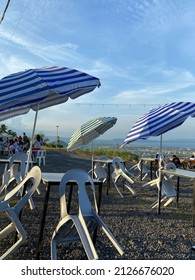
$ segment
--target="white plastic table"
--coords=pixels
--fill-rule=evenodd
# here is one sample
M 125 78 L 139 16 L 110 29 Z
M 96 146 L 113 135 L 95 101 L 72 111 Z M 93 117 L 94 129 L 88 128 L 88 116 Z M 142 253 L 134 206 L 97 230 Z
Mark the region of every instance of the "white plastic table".
M 168 174 L 168 175 L 172 175 L 178 177 L 177 194 L 177 200 L 178 202 L 179 194 L 179 178 L 193 179 L 192 197 L 192 225 L 194 228 L 195 224 L 195 172 L 193 171 L 186 170 L 184 169 L 177 168 L 174 170 L 175 169 L 168 170 L 164 169 L 160 172 L 162 172 L 162 177 L 163 179 L 163 175 Z M 158 198 L 158 213 L 160 213 L 160 209 L 161 193 L 161 182 L 160 184 L 160 188 Z M 162 183 L 162 180 L 161 181 Z

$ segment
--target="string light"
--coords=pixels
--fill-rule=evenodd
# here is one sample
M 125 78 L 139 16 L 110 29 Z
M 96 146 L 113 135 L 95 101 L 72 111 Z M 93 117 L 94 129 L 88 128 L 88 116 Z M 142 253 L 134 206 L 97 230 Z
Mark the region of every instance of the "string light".
M 134 104 L 125 104 L 109 103 L 75 103 L 75 105 L 79 107 L 80 106 L 91 106 L 89 107 L 96 106 L 103 106 L 101 107 L 108 106 L 113 106 L 117 107 L 124 106 L 128 106 L 129 108 L 135 106 L 140 106 L 145 108 L 147 106 L 159 106 L 163 104 L 136 104 L 138 103 Z

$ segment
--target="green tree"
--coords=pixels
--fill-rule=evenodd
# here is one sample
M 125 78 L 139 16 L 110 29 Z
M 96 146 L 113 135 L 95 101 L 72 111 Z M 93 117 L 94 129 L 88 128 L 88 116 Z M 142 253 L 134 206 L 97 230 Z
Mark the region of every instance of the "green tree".
M 7 130 L 7 132 L 6 133 L 14 138 L 15 137 L 17 136 L 17 133 L 11 130 Z
M 6 132 L 4 133 L 8 133 L 5 131 L 7 130 L 7 126 L 4 124 L 3 123 L 0 127 L 0 134 Z

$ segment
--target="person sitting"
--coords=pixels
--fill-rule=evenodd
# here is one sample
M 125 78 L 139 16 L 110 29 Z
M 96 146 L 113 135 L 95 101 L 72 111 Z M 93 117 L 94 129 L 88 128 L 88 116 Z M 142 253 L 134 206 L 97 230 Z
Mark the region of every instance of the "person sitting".
M 8 149 L 10 153 L 11 154 L 15 154 L 15 147 L 14 143 L 16 143 L 12 140 L 14 139 L 10 139 L 8 145 Z
M 26 152 L 30 149 L 30 143 L 29 138 L 26 143 L 25 143 L 23 147 L 23 151 Z
M 172 161 L 176 166 L 177 168 L 181 166 L 181 163 L 179 158 L 175 155 L 173 155 L 172 160 Z
M 188 165 L 189 168 L 195 168 L 195 156 L 192 154 L 189 160 Z
M 195 161 L 195 156 L 193 155 L 191 155 L 190 160 L 194 161 L 193 160 Z
M 17 144 L 16 146 L 15 144 L 15 151 L 19 153 L 23 152 L 23 143 L 20 139 Z

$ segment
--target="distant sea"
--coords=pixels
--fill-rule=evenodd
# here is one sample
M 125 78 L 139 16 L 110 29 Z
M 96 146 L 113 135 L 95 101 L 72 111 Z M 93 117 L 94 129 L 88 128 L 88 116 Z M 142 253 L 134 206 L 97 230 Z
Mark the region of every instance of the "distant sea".
M 177 139 L 173 140 L 166 140 L 162 141 L 162 147 L 165 148 L 176 148 L 195 149 L 195 140 L 181 139 L 177 140 Z M 159 147 L 160 145 L 160 141 L 145 140 L 147 141 L 142 140 L 144 141 L 136 141 L 131 143 L 126 146 L 139 147 Z
M 175 148 L 195 150 L 195 139 L 173 139 L 169 140 L 163 140 L 162 143 L 162 147 L 165 148 L 169 148 L 173 149 Z M 122 147 L 125 149 L 129 149 L 138 147 L 147 148 L 145 147 L 159 148 L 160 146 L 160 137 L 155 138 L 157 139 L 138 140 L 131 143 Z M 94 148 L 100 147 L 111 148 L 119 148 L 123 143 L 124 139 L 115 139 L 105 140 L 100 137 L 99 137 L 94 140 Z M 60 140 L 63 141 L 64 146 L 66 146 L 69 141 L 69 138 L 61 137 L 60 136 Z M 84 147 L 87 148 L 85 147 L 91 148 L 91 141 L 89 144 Z M 55 137 L 54 140 L 55 142 Z
M 192 155 L 191 154 L 195 152 L 195 139 L 176 139 L 172 140 L 163 140 L 162 143 L 162 151 L 164 155 L 169 156 L 175 154 L 183 158 L 188 158 Z M 155 140 L 157 139 L 138 140 L 124 146 L 122 147 L 124 148 L 121 149 L 130 151 L 140 156 L 144 153 L 149 153 L 147 154 L 155 155 L 159 153 L 160 143 L 160 136 L 159 139 Z M 99 137 L 94 140 L 93 145 L 94 149 L 102 148 L 103 149 L 120 149 L 120 147 L 123 143 L 124 139 L 118 139 L 104 140 Z M 66 146 L 69 140 L 69 138 L 60 138 L 61 142 L 63 139 L 63 145 Z M 80 147 L 81 149 L 92 148 L 92 144 L 91 142 L 84 146 Z

